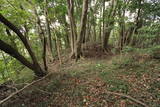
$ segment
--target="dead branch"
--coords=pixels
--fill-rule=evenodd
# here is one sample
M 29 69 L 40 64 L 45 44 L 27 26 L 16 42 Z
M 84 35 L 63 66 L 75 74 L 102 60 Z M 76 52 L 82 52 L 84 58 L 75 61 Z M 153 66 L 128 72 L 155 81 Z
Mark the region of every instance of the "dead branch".
M 106 93 L 120 96 L 127 98 L 145 107 L 149 107 L 149 106 L 142 102 L 128 95 L 122 93 L 118 93 L 114 92 L 106 91 Z
M 50 73 L 45 76 L 39 79 L 34 81 L 29 84 L 26 85 L 21 89 L 13 93 L 4 99 L 0 101 L 0 105 L 1 105 L 5 102 L 11 98 L 15 95 L 21 92 L 28 87 L 34 84 L 35 83 L 36 83 L 44 79 L 50 75 L 52 73 Z

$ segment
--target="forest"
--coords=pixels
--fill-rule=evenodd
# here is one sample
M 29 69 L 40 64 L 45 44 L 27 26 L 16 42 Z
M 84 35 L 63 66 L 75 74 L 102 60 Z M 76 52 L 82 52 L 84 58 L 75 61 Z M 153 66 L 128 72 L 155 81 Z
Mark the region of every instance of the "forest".
M 0 107 L 160 107 L 160 0 L 0 0 Z

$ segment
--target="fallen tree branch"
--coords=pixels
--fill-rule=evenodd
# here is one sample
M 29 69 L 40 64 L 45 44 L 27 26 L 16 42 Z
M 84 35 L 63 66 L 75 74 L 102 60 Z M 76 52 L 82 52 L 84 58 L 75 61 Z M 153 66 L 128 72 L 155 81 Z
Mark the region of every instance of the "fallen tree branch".
M 115 95 L 124 97 L 129 99 L 145 107 L 149 107 L 149 106 L 142 102 L 132 97 L 125 94 L 119 93 L 114 92 L 106 91 L 106 93 Z
M 5 102 L 11 98 L 15 95 L 21 92 L 28 87 L 34 84 L 35 83 L 36 83 L 44 79 L 50 75 L 52 73 L 50 73 L 45 76 L 41 78 L 30 83 L 26 85 L 21 89 L 13 93 L 4 99 L 0 101 L 0 105 L 1 105 Z

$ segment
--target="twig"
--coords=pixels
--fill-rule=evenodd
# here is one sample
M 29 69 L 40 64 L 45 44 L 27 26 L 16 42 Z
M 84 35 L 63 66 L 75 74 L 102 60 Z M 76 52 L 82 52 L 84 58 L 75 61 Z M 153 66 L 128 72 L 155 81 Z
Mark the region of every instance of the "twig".
M 51 93 L 37 88 L 35 89 L 41 92 L 45 93 L 49 95 L 51 95 Z
M 127 98 L 145 107 L 149 107 L 149 106 L 142 102 L 130 96 L 120 93 L 113 92 L 107 91 L 106 92 L 106 93 L 120 96 Z
M 6 85 L 7 88 L 11 88 L 15 90 L 15 91 L 19 91 L 18 90 L 16 87 L 12 86 Z
M 50 73 L 40 79 L 36 80 L 25 86 L 21 89 L 13 93 L 4 99 L 0 101 L 0 105 L 1 105 L 15 95 L 19 93 L 28 87 L 34 84 L 35 83 L 40 81 L 44 79 L 50 75 L 52 73 Z
M 20 83 L 18 84 L 13 84 L 13 86 L 17 86 L 24 85 L 28 85 L 30 83 Z

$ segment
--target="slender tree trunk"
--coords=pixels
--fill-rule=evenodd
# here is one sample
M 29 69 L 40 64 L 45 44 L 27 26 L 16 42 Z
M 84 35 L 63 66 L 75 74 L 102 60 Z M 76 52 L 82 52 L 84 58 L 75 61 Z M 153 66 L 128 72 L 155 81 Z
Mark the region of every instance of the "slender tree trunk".
M 90 20 L 90 16 L 88 15 L 87 25 L 85 38 L 83 39 L 85 39 L 85 43 L 89 41 L 90 41 L 90 35 L 91 27 Z
M 61 50 L 60 46 L 60 42 L 57 37 L 56 35 L 56 40 L 57 52 L 58 58 L 61 66 L 62 64 L 61 54 L 60 50 Z
M 46 71 L 48 70 L 47 62 L 46 53 L 47 47 L 46 49 L 47 45 L 47 40 L 43 29 L 41 25 L 41 22 L 36 10 L 35 9 L 35 13 L 37 20 L 38 30 L 38 34 L 42 44 L 43 48 L 42 52 L 43 50 L 42 54 L 43 64 Z
M 135 30 L 136 35 L 138 33 L 138 29 L 142 27 L 142 23 L 141 14 L 142 8 L 141 10 L 142 6 L 141 8 L 142 4 L 142 1 L 144 0 L 139 0 L 138 4 L 139 2 L 138 6 L 139 4 L 139 9 L 138 10 L 136 19 L 135 24 L 136 29 Z
M 71 58 L 75 58 L 75 48 L 77 37 L 77 33 L 75 21 L 74 16 L 74 0 L 67 0 L 68 12 L 70 23 L 70 27 L 71 31 L 70 29 L 71 33 L 70 31 L 71 35 L 71 40 L 70 38 L 71 42 L 71 52 L 72 50 L 71 54 Z
M 119 43 L 120 49 L 121 51 L 124 45 L 125 35 L 125 23 L 124 18 L 119 24 L 120 26 L 120 38 Z M 125 17 L 125 11 L 124 9 L 121 17 L 125 18 L 123 17 Z
M 94 39 L 93 39 L 95 43 L 97 38 L 95 37 L 97 36 L 96 33 L 96 25 L 93 25 L 93 31 Z
M 99 25 L 99 40 L 101 43 L 102 40 L 102 36 L 101 38 L 102 32 L 102 22 L 100 20 Z M 102 17 L 101 13 L 103 12 L 100 12 L 100 18 L 102 18 Z
M 42 47 L 43 45 L 42 56 L 44 68 L 47 72 L 48 68 L 47 63 L 46 53 L 47 47 L 46 49 L 47 45 L 47 42 L 45 34 L 43 28 L 41 24 L 41 21 L 36 9 L 34 5 L 31 1 L 27 0 L 28 2 L 29 3 L 30 3 L 33 8 L 34 13 L 36 18 L 37 25 L 38 27 L 37 28 L 39 37 L 41 41 Z
M 102 8 L 103 12 L 103 20 L 102 33 L 102 48 L 104 48 L 104 41 L 105 29 L 105 0 L 103 0 L 103 10 Z
M 47 0 L 43 1 L 45 2 L 45 11 L 44 9 L 45 14 L 46 28 L 47 33 L 48 37 L 47 40 L 49 41 L 46 43 L 50 43 L 48 44 L 49 52 L 48 54 L 51 56 L 49 59 L 51 58 L 52 61 L 53 55 L 53 49 L 52 45 L 51 32 L 49 20 L 48 15 L 48 1 Z M 51 54 L 52 55 L 50 55 L 50 54 Z
M 66 48 L 69 48 L 70 46 L 69 42 L 70 43 L 68 28 L 69 27 L 66 21 L 65 23 L 65 44 Z M 66 19 L 65 18 L 65 20 L 66 20 Z
M 43 51 L 42 56 L 44 68 L 47 72 L 48 70 L 47 62 L 46 55 L 46 50 L 47 42 L 46 44 L 47 41 L 45 37 L 43 39 Z

